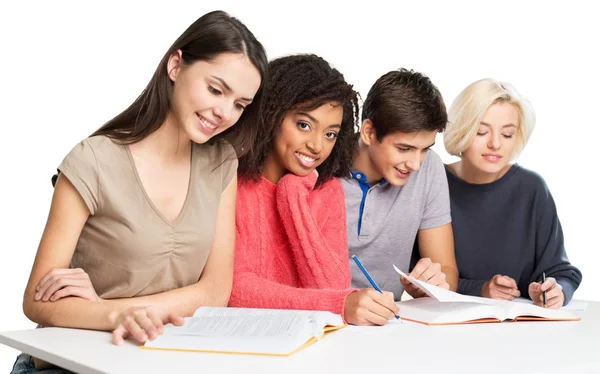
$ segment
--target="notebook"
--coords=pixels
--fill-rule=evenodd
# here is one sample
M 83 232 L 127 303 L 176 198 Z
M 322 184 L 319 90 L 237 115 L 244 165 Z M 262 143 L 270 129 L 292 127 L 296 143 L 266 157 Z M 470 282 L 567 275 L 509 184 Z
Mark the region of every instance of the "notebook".
M 567 304 L 560 308 L 562 310 L 567 310 L 579 312 L 585 312 L 586 309 L 588 304 L 586 301 L 580 300 L 573 300 L 573 299 Z M 533 301 L 530 299 L 526 299 L 521 297 L 513 299 L 515 300 L 512 301 L 515 302 L 526 304 L 533 304 Z
M 327 333 L 345 327 L 342 316 L 326 311 L 313 311 L 237 308 L 213 307 L 200 307 L 192 317 L 185 318 L 185 322 L 183 326 L 166 325 L 163 334 L 152 341 L 146 342 L 141 348 L 146 349 L 171 350 L 183 351 L 247 354 L 265 355 L 288 356 L 321 339 Z
M 428 325 L 464 324 L 516 321 L 578 321 L 580 318 L 564 310 L 555 310 L 544 308 L 531 304 L 464 295 L 429 284 L 410 277 L 401 271 L 394 265 L 394 269 L 403 277 L 425 292 L 430 297 L 426 297 L 400 302 L 400 315 L 402 319 Z

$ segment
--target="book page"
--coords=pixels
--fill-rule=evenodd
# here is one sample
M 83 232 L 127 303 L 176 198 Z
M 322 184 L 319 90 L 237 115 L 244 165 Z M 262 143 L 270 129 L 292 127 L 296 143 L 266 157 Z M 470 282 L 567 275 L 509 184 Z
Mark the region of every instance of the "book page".
M 201 307 L 194 312 L 194 317 L 203 317 L 208 316 L 221 317 L 244 316 L 282 315 L 304 316 L 310 320 L 323 327 L 328 325 L 333 326 L 340 326 L 344 325 L 343 320 L 341 316 L 327 311 L 288 310 L 276 309 L 243 308 L 221 307 Z
M 562 319 L 571 320 L 576 320 L 578 317 L 562 309 L 556 310 L 541 307 L 533 305 L 532 301 L 521 298 L 517 298 L 512 301 L 495 299 L 485 298 L 486 303 L 495 307 L 499 310 L 502 310 L 504 318 L 511 320 L 520 317 L 537 317 L 549 319 L 564 320 Z
M 484 318 L 496 318 L 501 321 L 514 319 L 518 317 L 536 317 L 560 320 L 577 320 L 576 316 L 562 310 L 552 310 L 536 306 L 531 303 L 527 304 L 516 302 L 464 295 L 432 285 L 409 276 L 393 265 L 395 271 L 427 294 L 435 302 L 419 302 L 407 304 L 409 316 L 402 312 L 402 307 L 400 313 L 401 317 L 405 319 L 423 318 L 426 323 L 448 323 L 466 321 Z M 413 309 L 417 306 L 423 307 L 421 311 Z M 484 308 L 477 307 L 477 305 L 488 306 Z M 461 307 L 460 303 L 465 303 Z
M 143 347 L 147 348 L 197 351 L 286 355 L 301 347 L 311 339 L 315 333 L 315 328 L 306 315 L 295 315 L 291 313 L 271 314 L 262 315 L 210 316 L 187 317 L 183 326 L 175 326 L 171 324 L 165 326 L 164 333 L 152 341 L 147 341 Z
M 439 309 L 445 310 L 447 308 L 446 303 L 466 303 L 465 308 L 452 307 L 454 310 L 459 309 L 471 309 L 473 304 L 482 304 L 490 306 L 491 308 L 486 308 L 486 314 L 478 318 L 488 318 L 492 316 L 501 320 L 514 319 L 518 317 L 528 316 L 562 320 L 562 319 L 573 320 L 577 319 L 577 317 L 565 311 L 559 310 L 552 310 L 536 306 L 531 303 L 527 304 L 516 302 L 464 295 L 429 284 L 411 277 L 406 274 L 393 265 L 396 272 L 408 280 L 432 298 L 445 305 L 440 305 Z M 428 305 L 429 311 L 433 311 L 436 307 Z M 474 315 L 469 311 L 469 319 Z
M 291 353 L 303 346 L 308 342 L 320 339 L 324 334 L 324 325 L 344 326 L 341 316 L 329 312 L 263 309 L 207 307 L 202 307 L 197 310 L 193 317 L 187 317 L 183 326 L 166 325 L 164 333 L 153 341 L 146 342 L 144 348 L 241 353 L 286 355 Z
M 441 302 L 464 302 L 473 303 L 488 304 L 486 299 L 478 297 L 471 296 L 459 294 L 455 292 L 435 286 L 419 280 L 413 278 L 409 276 L 393 265 L 396 272 L 416 286 L 420 289 L 424 291 L 427 295 Z
M 478 303 L 458 302 L 441 302 L 429 297 L 421 298 L 409 300 L 399 303 L 401 319 L 428 324 L 449 324 L 462 323 L 470 321 L 475 321 L 483 319 L 494 319 L 501 320 L 505 319 L 505 312 L 500 308 L 490 305 Z
M 303 329 L 303 326 L 309 323 L 306 317 L 291 315 L 251 315 L 249 316 L 207 316 L 186 318 L 183 326 L 178 326 L 170 325 L 165 327 L 164 334 L 173 336 L 180 335 L 185 335 L 201 337 L 211 337 L 243 339 L 252 338 L 268 338 L 287 337 L 295 335 Z
M 584 301 L 580 300 L 571 300 L 567 305 L 560 308 L 560 310 L 575 311 L 580 311 L 582 312 L 586 310 L 587 306 L 588 303 Z M 520 297 L 516 298 L 512 301 L 515 302 L 525 304 L 533 304 L 533 300 Z
M 548 319 L 563 320 L 574 320 L 579 318 L 567 311 L 561 310 L 557 310 L 545 308 L 535 305 L 532 303 L 528 304 L 510 301 L 505 302 L 510 304 L 509 314 L 508 317 L 512 319 L 519 317 L 539 317 Z

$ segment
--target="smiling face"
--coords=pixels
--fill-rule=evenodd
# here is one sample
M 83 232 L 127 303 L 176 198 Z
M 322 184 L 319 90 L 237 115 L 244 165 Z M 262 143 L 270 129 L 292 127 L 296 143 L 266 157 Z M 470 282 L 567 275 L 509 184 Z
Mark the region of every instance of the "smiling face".
M 286 114 L 274 139 L 274 150 L 268 155 L 263 168 L 263 175 L 272 182 L 277 183 L 282 176 L 288 172 L 301 176 L 306 176 L 324 162 L 331 153 L 335 145 L 338 134 L 340 130 L 343 116 L 343 108 L 336 103 L 327 103 L 311 111 L 293 110 Z
M 419 170 L 429 150 L 435 144 L 436 131 L 420 131 L 408 133 L 400 132 L 394 132 L 387 135 L 380 140 L 377 138 L 375 130 L 371 121 L 367 119 L 363 123 L 361 130 L 361 141 L 365 144 L 369 162 L 354 166 L 367 175 L 370 184 L 377 182 L 383 178 L 389 183 L 396 186 L 401 186 L 407 183 L 408 179 L 413 172 Z
M 501 101 L 490 106 L 486 111 L 478 127 L 476 136 L 470 146 L 462 154 L 462 161 L 467 164 L 468 168 L 474 170 L 483 175 L 496 175 L 502 171 L 509 163 L 517 145 L 517 131 L 519 124 L 519 114 L 517 109 L 512 104 Z
M 172 110 L 170 114 L 174 116 L 182 131 L 186 133 L 193 142 L 204 143 L 216 135 L 226 130 L 235 124 L 243 113 L 245 107 L 250 104 L 259 88 L 261 80 L 260 74 L 257 69 L 244 54 L 223 53 L 208 61 L 198 61 L 188 65 L 182 63 L 181 53 L 179 50 L 170 57 L 168 67 L 169 76 L 174 83 L 172 98 Z

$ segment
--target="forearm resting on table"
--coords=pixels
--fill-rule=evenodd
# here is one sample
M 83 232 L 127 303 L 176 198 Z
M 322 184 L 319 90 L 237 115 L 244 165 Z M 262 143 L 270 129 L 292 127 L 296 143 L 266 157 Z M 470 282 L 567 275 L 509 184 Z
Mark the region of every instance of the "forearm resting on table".
M 115 304 L 104 302 L 94 302 L 84 299 L 76 297 L 68 297 L 52 302 L 34 301 L 35 292 L 26 294 L 23 304 L 23 310 L 26 316 L 32 321 L 46 327 L 56 327 L 79 328 L 106 331 L 114 329 L 116 320 L 120 312 Z
M 201 280 L 197 283 L 189 286 L 153 295 L 139 297 L 104 300 L 100 302 L 94 302 L 77 297 L 68 297 L 52 302 L 34 301 L 35 292 L 26 293 L 23 305 L 24 313 L 30 320 L 43 326 L 54 327 L 80 328 L 107 331 L 114 329 L 119 315 L 129 308 L 150 306 L 151 305 L 167 312 L 182 316 L 191 316 L 199 306 L 227 306 L 231 288 L 224 284 Z
M 231 282 L 217 282 L 210 280 L 201 279 L 198 283 L 177 289 L 153 295 L 131 298 L 110 300 L 109 302 L 126 308 L 137 307 L 142 307 L 151 305 L 160 309 L 183 317 L 190 316 L 201 306 L 227 306 L 231 291 Z

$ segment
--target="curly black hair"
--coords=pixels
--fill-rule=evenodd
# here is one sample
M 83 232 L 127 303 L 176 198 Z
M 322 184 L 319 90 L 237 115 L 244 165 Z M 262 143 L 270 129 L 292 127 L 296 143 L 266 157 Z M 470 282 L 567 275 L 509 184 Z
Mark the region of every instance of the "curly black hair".
M 313 54 L 299 54 L 273 59 L 268 66 L 268 75 L 264 83 L 264 89 L 260 104 L 253 108 L 259 111 L 259 127 L 257 141 L 247 153 L 239 159 L 238 176 L 242 179 L 255 181 L 260 179 L 263 164 L 269 154 L 274 148 L 274 138 L 286 114 L 292 110 L 313 110 L 329 102 L 339 103 L 343 109 L 341 128 L 331 154 L 317 169 L 319 176 L 316 187 L 334 177 L 347 176 L 350 172 L 351 162 L 357 139 L 358 107 L 358 93 L 345 80 L 343 75 L 322 58 Z

